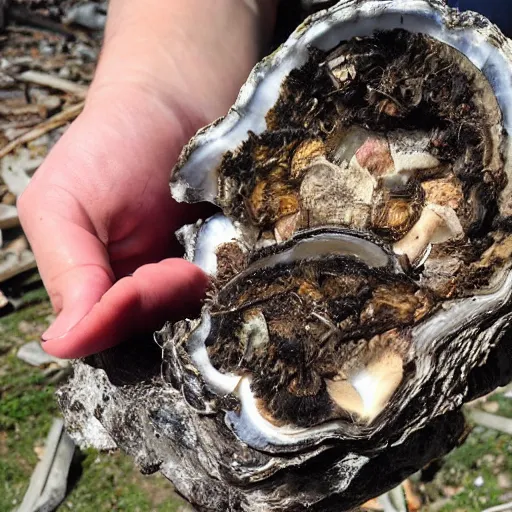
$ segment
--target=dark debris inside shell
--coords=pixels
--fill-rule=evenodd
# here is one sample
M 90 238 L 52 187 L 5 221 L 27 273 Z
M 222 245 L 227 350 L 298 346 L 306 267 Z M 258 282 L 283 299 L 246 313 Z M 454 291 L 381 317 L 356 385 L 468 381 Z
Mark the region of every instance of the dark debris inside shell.
M 226 153 L 220 169 L 220 203 L 224 211 L 259 230 L 261 240 L 281 242 L 300 230 L 318 226 L 335 225 L 373 232 L 386 243 L 395 244 L 396 252 L 405 254 L 414 269 L 422 265 L 427 248 L 432 251 L 423 276 L 423 285 L 443 299 L 473 293 L 473 283 L 488 284 L 492 276 L 488 251 L 496 255 L 495 246 L 508 238 L 510 224 L 499 219 L 499 194 L 506 184 L 502 155 L 501 113 L 488 82 L 478 69 L 456 50 L 425 35 L 395 30 L 344 42 L 328 54 L 312 47 L 308 61 L 302 68 L 293 70 L 283 84 L 278 102 L 267 115 L 267 130 L 260 135 L 253 134 L 237 151 Z M 449 272 L 442 267 L 447 253 L 451 259 Z M 492 226 L 499 221 L 500 228 L 493 232 Z
M 260 400 L 262 412 L 275 423 L 292 423 L 302 426 L 311 426 L 330 419 L 358 416 L 370 420 L 380 409 L 363 408 L 350 384 L 350 377 L 364 367 L 372 367 L 374 372 L 389 371 L 389 363 L 398 365 L 401 380 L 402 368 L 409 345 L 407 328 L 422 320 L 433 308 L 432 298 L 420 290 L 414 282 L 380 269 L 371 269 L 352 258 L 332 256 L 299 264 L 286 264 L 255 271 L 234 281 L 220 291 L 215 303 L 211 304 L 212 328 L 207 343 L 210 357 L 215 367 L 224 372 L 252 375 L 252 389 Z M 396 389 L 398 382 L 389 382 L 390 390 L 382 389 L 382 400 Z
M 407 376 L 410 329 L 437 311 L 444 300 L 468 296 L 491 285 L 493 277 L 508 264 L 512 251 L 510 224 L 499 218 L 499 195 L 506 184 L 502 151 L 504 138 L 499 107 L 489 84 L 481 72 L 458 51 L 424 35 L 395 30 L 344 42 L 328 53 L 311 48 L 309 61 L 286 78 L 275 106 L 267 115 L 267 130 L 260 135 L 252 134 L 235 153 L 227 153 L 220 167 L 220 189 L 225 192 L 223 210 L 256 230 L 263 251 L 245 254 L 236 243 L 221 245 L 217 251 L 218 271 L 210 309 L 213 327 L 206 344 L 213 366 L 225 373 L 251 376 L 251 388 L 259 402 L 259 410 L 272 424 L 310 426 L 336 418 L 372 423 Z M 262 252 L 279 253 L 301 233 L 330 227 L 368 234 L 399 258 L 401 270 L 371 268 L 353 258 L 332 256 L 250 271 L 252 262 L 262 258 Z

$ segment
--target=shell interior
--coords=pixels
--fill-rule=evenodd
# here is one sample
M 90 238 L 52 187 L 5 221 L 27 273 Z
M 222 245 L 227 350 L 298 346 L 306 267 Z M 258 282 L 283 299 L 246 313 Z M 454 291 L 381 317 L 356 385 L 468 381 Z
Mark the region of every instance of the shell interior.
M 175 174 L 172 190 L 176 200 L 212 201 L 224 211 L 197 227 L 181 233 L 191 259 L 213 276 L 213 289 L 199 322 L 185 341 L 186 349 L 202 383 L 214 395 L 235 399 L 223 402 L 227 423 L 242 441 L 256 448 L 271 451 L 320 442 L 326 438 L 361 439 L 370 437 L 399 418 L 420 429 L 427 416 L 408 412 L 439 360 L 439 348 L 464 329 L 476 327 L 485 316 L 501 314 L 511 296 L 512 279 L 509 272 L 512 241 L 509 134 L 512 102 L 510 43 L 497 32 L 490 35 L 437 1 L 353 1 L 346 1 L 307 20 L 278 51 L 256 67 L 227 118 L 199 133 L 185 150 Z M 471 355 L 471 364 L 477 365 L 486 355 L 477 351 Z

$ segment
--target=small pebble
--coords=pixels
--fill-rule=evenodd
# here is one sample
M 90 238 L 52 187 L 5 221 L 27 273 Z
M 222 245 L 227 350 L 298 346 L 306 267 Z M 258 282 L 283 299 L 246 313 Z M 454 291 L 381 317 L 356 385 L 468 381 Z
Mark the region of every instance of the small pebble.
M 504 473 L 500 473 L 497 477 L 497 482 L 498 486 L 502 489 L 508 489 L 512 488 L 512 481 L 510 475 Z
M 482 476 L 478 476 L 474 481 L 474 485 L 477 487 L 482 487 L 484 484 L 484 480 Z
M 495 401 L 490 401 L 483 404 L 482 405 L 483 410 L 484 410 L 489 413 L 497 413 L 499 409 L 499 403 Z

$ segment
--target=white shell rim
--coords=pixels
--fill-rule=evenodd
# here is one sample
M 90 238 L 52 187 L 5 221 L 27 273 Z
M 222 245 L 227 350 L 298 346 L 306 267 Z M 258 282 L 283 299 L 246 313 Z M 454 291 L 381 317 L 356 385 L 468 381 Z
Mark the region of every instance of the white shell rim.
M 376 30 L 390 30 L 400 28 L 416 33 L 424 33 L 459 50 L 486 76 L 494 91 L 503 116 L 504 126 L 508 133 L 512 133 L 512 64 L 505 52 L 512 56 L 512 47 L 508 41 L 498 48 L 491 43 L 482 29 L 478 27 L 455 26 L 459 16 L 455 10 L 436 2 L 436 9 L 425 0 L 369 0 L 362 2 L 355 0 L 344 0 L 328 10 L 316 14 L 299 27 L 278 50 L 255 67 L 241 91 L 235 104 L 224 119 L 199 132 L 181 156 L 171 187 L 174 198 L 179 201 L 187 200 L 189 190 L 196 190 L 194 197 L 215 203 L 217 195 L 217 169 L 225 152 L 236 149 L 248 136 L 249 130 L 260 135 L 266 128 L 265 116 L 277 101 L 281 85 L 291 70 L 304 64 L 308 57 L 308 47 L 313 46 L 326 50 L 334 47 L 342 40 L 373 35 Z M 507 139 L 505 151 L 506 162 L 512 153 L 512 142 Z
M 190 357 L 196 366 L 209 389 L 222 396 L 232 393 L 240 400 L 241 412 L 226 411 L 226 422 L 239 438 L 254 449 L 271 450 L 273 446 L 277 447 L 296 446 L 300 444 L 315 445 L 330 437 L 346 439 L 356 439 L 365 433 L 369 434 L 379 429 L 378 421 L 367 427 L 362 427 L 359 433 L 340 432 L 342 427 L 348 428 L 349 424 L 342 420 L 333 420 L 317 426 L 306 429 L 288 425 L 279 427 L 272 424 L 260 414 L 256 405 L 256 400 L 250 388 L 250 377 L 244 377 L 231 374 L 224 374 L 215 369 L 208 357 L 205 342 L 211 327 L 211 316 L 205 311 L 200 324 L 191 334 L 188 345 Z M 512 273 L 508 273 L 493 293 L 465 299 L 459 299 L 444 304 L 442 309 L 412 331 L 412 341 L 416 350 L 423 353 L 423 357 L 429 357 L 428 344 L 468 326 L 487 312 L 499 310 L 512 299 Z M 407 401 L 415 400 L 413 394 L 407 397 Z

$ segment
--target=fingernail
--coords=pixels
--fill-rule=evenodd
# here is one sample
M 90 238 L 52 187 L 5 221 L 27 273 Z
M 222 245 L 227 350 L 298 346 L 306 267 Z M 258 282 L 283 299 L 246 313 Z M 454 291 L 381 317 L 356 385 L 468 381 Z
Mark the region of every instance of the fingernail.
M 44 342 L 61 337 L 71 331 L 89 312 L 91 308 L 82 306 L 83 307 L 74 307 L 71 309 L 63 310 L 56 319 L 42 335 L 40 339 Z

